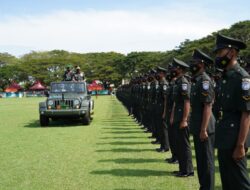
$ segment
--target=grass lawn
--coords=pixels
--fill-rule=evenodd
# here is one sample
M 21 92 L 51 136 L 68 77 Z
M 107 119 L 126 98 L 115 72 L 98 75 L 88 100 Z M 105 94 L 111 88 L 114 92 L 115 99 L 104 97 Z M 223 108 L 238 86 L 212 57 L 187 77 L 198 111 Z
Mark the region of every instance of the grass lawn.
M 125 109 L 114 97 L 108 96 L 95 98 L 95 110 L 94 119 L 90 126 L 83 126 L 79 123 L 53 122 L 50 127 L 42 128 L 39 126 L 38 115 L 38 102 L 45 100 L 41 98 L 0 99 L 0 190 L 37 190 L 41 189 L 46 190 L 77 190 L 81 189 L 86 190 L 174 190 L 194 190 L 199 188 L 198 183 L 197 174 L 193 177 L 182 179 L 171 176 L 171 172 L 178 169 L 178 165 L 171 165 L 164 162 L 165 157 L 170 157 L 170 153 L 157 153 L 153 150 L 159 146 L 150 144 L 151 139 L 147 138 L 149 134 L 143 133 L 139 126 L 135 124 L 131 117 L 128 117 Z M 216 163 L 216 189 L 221 189 L 217 161 Z

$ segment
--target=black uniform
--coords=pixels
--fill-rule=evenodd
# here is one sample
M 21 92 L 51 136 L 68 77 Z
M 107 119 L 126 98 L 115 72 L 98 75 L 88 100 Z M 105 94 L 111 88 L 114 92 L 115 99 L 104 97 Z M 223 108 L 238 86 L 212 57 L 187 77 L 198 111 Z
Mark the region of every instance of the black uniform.
M 177 78 L 175 84 L 173 93 L 174 97 L 175 106 L 174 113 L 174 117 L 173 126 L 175 131 L 175 135 L 177 146 L 177 155 L 179 163 L 179 170 L 180 174 L 185 174 L 189 175 L 189 174 L 193 173 L 193 169 L 192 158 L 191 148 L 189 138 L 189 128 L 187 127 L 180 129 L 180 124 L 182 120 L 184 109 L 184 101 L 190 99 L 190 90 L 191 86 L 189 82 L 185 76 L 180 76 L 182 77 Z
M 163 78 L 159 83 L 159 87 L 157 91 L 156 103 L 159 111 L 158 112 L 158 120 L 159 136 L 159 140 L 161 145 L 160 149 L 166 151 L 170 150 L 169 149 L 169 144 L 168 135 L 167 124 L 162 116 L 163 115 L 165 98 L 166 98 L 167 94 L 168 84 L 165 78 Z
M 66 81 L 72 81 L 74 78 L 74 73 L 71 71 L 67 71 L 69 70 L 65 71 L 64 75 L 63 76 L 63 80 Z
M 166 120 L 168 128 L 168 134 L 170 149 L 172 156 L 172 158 L 168 161 L 170 162 L 174 162 L 178 160 L 177 157 L 177 151 L 176 138 L 174 136 L 174 128 L 171 124 L 170 126 L 170 118 L 173 106 L 174 99 L 173 98 L 173 92 L 175 81 L 171 81 L 169 86 L 167 90 L 167 105 L 166 116 Z
M 240 128 L 241 117 L 241 113 L 244 111 L 250 112 L 250 77 L 248 73 L 242 68 L 237 64 L 232 68 L 225 72 L 222 78 L 220 89 L 218 96 L 219 112 L 220 114 L 216 126 L 216 134 L 215 145 L 218 149 L 218 158 L 222 184 L 223 190 L 250 190 L 250 183 L 247 168 L 247 158 L 245 157 L 241 160 L 237 162 L 233 160 L 232 155 L 237 142 L 238 137 Z M 248 133 L 248 138 L 245 147 L 249 147 L 250 143 L 250 137 Z
M 200 137 L 201 128 L 203 117 L 203 112 L 204 104 L 208 103 L 209 104 L 213 103 L 214 95 L 214 91 L 213 84 L 209 76 L 204 72 L 194 77 L 192 81 L 191 94 L 191 102 L 192 110 L 190 120 L 190 126 L 191 132 L 193 136 L 195 151 L 197 165 L 197 169 L 200 186 L 200 190 L 213 190 L 214 188 L 214 143 L 215 121 L 213 114 L 211 115 L 208 126 L 207 130 L 208 136 L 208 140 L 201 142 Z

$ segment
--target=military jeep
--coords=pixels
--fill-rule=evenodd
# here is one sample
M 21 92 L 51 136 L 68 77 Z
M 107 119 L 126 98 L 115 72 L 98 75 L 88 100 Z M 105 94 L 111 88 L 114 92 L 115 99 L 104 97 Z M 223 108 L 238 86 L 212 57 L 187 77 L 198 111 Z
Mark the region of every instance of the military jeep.
M 39 102 L 40 126 L 48 126 L 51 118 L 53 120 L 69 118 L 80 119 L 84 125 L 89 125 L 91 121 L 91 116 L 93 113 L 94 103 L 87 91 L 87 86 L 85 82 L 64 81 L 62 82 L 52 82 L 50 86 L 51 87 L 50 92 L 45 102 Z

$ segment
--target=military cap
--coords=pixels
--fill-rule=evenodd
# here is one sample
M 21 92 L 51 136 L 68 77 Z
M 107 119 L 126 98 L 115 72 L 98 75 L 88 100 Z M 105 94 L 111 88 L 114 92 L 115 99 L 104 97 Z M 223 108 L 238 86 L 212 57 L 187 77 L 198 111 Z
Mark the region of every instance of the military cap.
M 71 68 L 73 66 L 69 64 L 68 63 L 67 68 Z
M 244 42 L 237 39 L 236 39 L 229 37 L 219 34 L 218 34 L 216 38 L 216 45 L 213 51 L 215 52 L 221 49 L 228 48 L 233 48 L 239 51 L 241 49 L 245 49 L 247 47 L 245 43 Z
M 155 74 L 156 72 L 156 70 L 155 69 L 151 69 L 149 72 L 151 73 L 149 74 Z
M 156 70 L 158 71 L 156 72 L 162 72 L 166 73 L 167 71 L 168 70 L 162 67 L 158 66 Z
M 193 53 L 192 58 L 196 60 L 196 59 L 200 60 L 206 64 L 213 64 L 213 59 L 206 54 L 200 50 L 199 49 L 195 49 Z
M 185 69 L 189 68 L 189 65 L 182 61 L 175 58 L 174 58 L 172 63 L 172 67 L 177 68 L 181 68 Z

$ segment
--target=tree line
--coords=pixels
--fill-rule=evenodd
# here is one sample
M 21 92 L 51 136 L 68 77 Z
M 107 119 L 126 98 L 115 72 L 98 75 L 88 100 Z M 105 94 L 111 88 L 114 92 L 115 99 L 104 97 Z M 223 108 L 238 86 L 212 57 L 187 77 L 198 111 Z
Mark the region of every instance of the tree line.
M 53 81 L 60 81 L 64 72 L 66 66 L 70 64 L 74 66 L 78 65 L 85 74 L 88 82 L 90 82 L 95 79 L 98 79 L 102 81 L 108 81 L 117 85 L 121 84 L 122 79 L 128 79 L 138 75 L 141 73 L 145 73 L 152 68 L 159 66 L 166 67 L 172 60 L 175 57 L 187 62 L 191 59 L 193 50 L 197 47 L 209 55 L 214 57 L 211 50 L 214 48 L 216 34 L 219 33 L 236 38 L 240 39 L 246 42 L 248 46 L 247 50 L 241 51 L 241 55 L 250 65 L 250 20 L 234 23 L 229 29 L 223 29 L 200 39 L 191 41 L 192 40 L 187 39 L 174 49 L 169 51 L 161 52 L 132 52 L 126 55 L 114 52 L 102 53 L 78 53 L 61 50 L 44 51 L 42 52 L 33 51 L 18 58 L 7 53 L 0 53 L 0 91 L 6 88 L 10 83 L 14 81 L 22 84 L 24 88 L 28 88 L 37 80 L 41 81 L 43 84 L 48 85 Z

